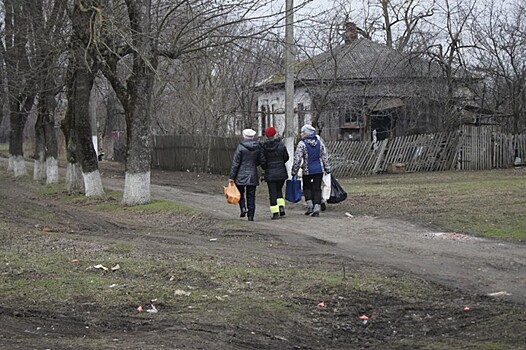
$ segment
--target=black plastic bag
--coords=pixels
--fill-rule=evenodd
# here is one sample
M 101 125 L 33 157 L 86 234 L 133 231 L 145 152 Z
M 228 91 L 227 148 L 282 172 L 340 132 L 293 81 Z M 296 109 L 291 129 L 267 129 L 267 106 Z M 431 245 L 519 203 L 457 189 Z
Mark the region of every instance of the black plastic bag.
M 329 199 L 327 199 L 327 203 L 333 204 L 338 203 L 343 201 L 347 198 L 347 194 L 345 191 L 332 174 L 331 175 L 331 193 Z

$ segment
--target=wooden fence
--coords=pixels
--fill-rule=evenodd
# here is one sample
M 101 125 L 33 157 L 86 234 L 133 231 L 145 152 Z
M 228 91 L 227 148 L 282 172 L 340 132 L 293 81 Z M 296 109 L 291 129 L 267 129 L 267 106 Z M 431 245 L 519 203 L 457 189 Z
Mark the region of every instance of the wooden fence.
M 481 127 L 465 126 L 455 132 L 405 136 L 381 141 L 375 144 L 368 142 L 347 142 L 343 141 L 327 142 L 335 176 L 340 177 L 360 176 L 392 171 L 396 168 L 402 171 L 413 172 L 442 171 L 455 169 L 462 170 L 486 170 L 498 168 L 507 168 L 513 166 L 517 158 L 524 162 L 526 158 L 526 134 L 515 135 L 502 133 L 490 127 Z
M 204 137 L 185 135 L 169 135 L 167 136 L 154 136 L 153 143 L 152 166 L 158 168 L 169 170 L 200 172 L 207 172 L 217 174 L 228 174 L 231 164 L 233 154 L 236 147 L 240 141 L 240 137 Z
M 490 127 L 463 126 L 460 130 L 447 133 L 426 134 L 398 137 L 377 142 L 339 141 L 326 142 L 334 175 L 338 177 L 348 177 L 370 175 L 397 170 L 405 172 L 422 172 L 454 170 L 485 170 L 510 167 L 514 165 L 517 158 L 526 161 L 526 134 L 515 135 L 502 133 Z M 154 136 L 153 166 L 168 170 L 207 172 L 227 175 L 230 169 L 232 156 L 237 145 L 240 141 L 240 137 L 199 137 L 180 135 Z

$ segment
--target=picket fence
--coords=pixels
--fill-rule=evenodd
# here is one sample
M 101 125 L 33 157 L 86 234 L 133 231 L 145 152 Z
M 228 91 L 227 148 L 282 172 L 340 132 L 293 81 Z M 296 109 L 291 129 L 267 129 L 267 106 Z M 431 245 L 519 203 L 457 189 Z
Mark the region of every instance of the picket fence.
M 518 160 L 524 163 L 526 156 L 526 134 L 515 135 L 502 133 L 491 127 L 465 126 L 456 131 L 439 133 L 404 136 L 375 142 L 343 141 L 330 141 L 326 142 L 334 175 L 338 177 L 362 176 L 388 172 L 422 172 L 456 170 L 484 170 L 513 167 Z M 204 172 L 228 175 L 233 153 L 240 140 L 239 137 L 200 137 L 184 135 L 170 135 L 168 136 L 155 136 L 152 163 L 154 167 L 169 170 Z
M 514 166 L 518 160 L 523 163 L 526 157 L 526 134 L 513 135 L 501 133 L 493 128 L 485 127 L 464 126 L 459 130 L 447 133 L 424 134 L 399 137 L 384 140 L 376 143 L 368 142 L 347 142 L 339 141 L 327 142 L 334 174 L 338 177 L 347 177 L 369 175 L 386 172 L 421 172 L 455 170 L 486 170 L 498 168 L 508 168 Z

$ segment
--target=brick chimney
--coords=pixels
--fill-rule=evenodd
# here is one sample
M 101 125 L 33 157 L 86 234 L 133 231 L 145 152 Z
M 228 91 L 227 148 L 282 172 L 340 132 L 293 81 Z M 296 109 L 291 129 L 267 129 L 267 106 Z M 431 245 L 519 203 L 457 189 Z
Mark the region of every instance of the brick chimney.
M 343 35 L 345 44 L 349 44 L 358 39 L 358 33 L 359 31 L 357 26 L 354 22 L 350 22 L 349 21 L 345 22 L 345 30 Z

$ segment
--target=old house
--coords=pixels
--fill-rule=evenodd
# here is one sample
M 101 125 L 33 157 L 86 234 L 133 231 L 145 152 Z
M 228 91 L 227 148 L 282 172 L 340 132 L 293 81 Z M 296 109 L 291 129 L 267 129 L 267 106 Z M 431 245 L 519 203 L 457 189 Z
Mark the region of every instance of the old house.
M 425 59 L 420 55 L 403 53 L 359 35 L 360 30 L 352 23 L 347 23 L 344 36 L 344 44 L 334 47 L 330 50 L 296 64 L 295 69 L 295 93 L 294 97 L 295 115 L 295 123 L 298 128 L 305 123 L 311 123 L 319 128 L 323 137 L 328 140 L 371 140 L 373 136 L 379 140 L 394 136 L 407 134 L 441 130 L 461 119 L 460 112 L 465 101 L 473 98 L 463 84 L 466 79 L 457 73 L 453 78 L 447 79 L 441 66 L 437 63 Z M 257 87 L 258 94 L 258 123 L 260 135 L 265 127 L 272 124 L 282 133 L 284 129 L 285 83 L 284 74 L 276 74 L 259 83 Z

